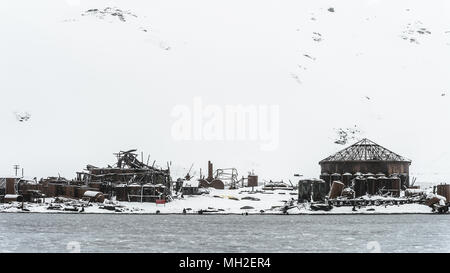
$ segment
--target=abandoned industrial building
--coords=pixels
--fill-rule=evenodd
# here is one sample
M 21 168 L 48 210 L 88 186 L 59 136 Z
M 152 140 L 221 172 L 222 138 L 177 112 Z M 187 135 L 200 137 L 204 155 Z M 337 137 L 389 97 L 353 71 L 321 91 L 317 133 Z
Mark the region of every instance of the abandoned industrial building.
M 169 168 L 165 169 L 157 168 L 153 165 L 151 166 L 140 161 L 137 157 L 136 150 L 127 151 L 116 153 L 117 161 L 116 165 L 100 168 L 88 164 L 84 172 L 77 172 L 76 179 L 71 180 L 61 177 L 48 177 L 39 181 L 21 178 L 4 178 L 0 179 L 0 201 L 12 201 L 23 200 L 27 202 L 46 197 L 61 197 L 79 199 L 83 199 L 95 202 L 102 202 L 105 198 L 110 199 L 114 197 L 117 201 L 144 202 L 166 202 L 171 196 L 171 180 Z
M 330 189 L 332 181 L 341 181 L 347 188 L 352 181 L 356 197 L 367 194 L 376 194 L 381 190 L 385 192 L 389 192 L 398 197 L 401 191 L 409 187 L 409 169 L 411 161 L 368 139 L 366 138 L 326 158 L 319 162 L 321 169 L 321 174 L 320 178 L 326 182 L 326 188 Z
M 110 166 L 101 168 L 90 165 L 87 166 L 86 171 L 78 172 L 76 181 L 102 192 L 109 197 L 116 196 L 116 200 L 120 201 L 141 202 L 156 202 L 156 200 L 166 200 L 170 198 L 171 190 L 171 184 L 170 169 L 155 168 L 154 164 L 151 166 L 139 160 L 135 150 L 124 151 L 114 154 L 117 158 L 117 162 L 114 166 Z
M 272 206 L 271 210 L 281 207 L 282 213 L 287 213 L 290 208 L 296 207 L 293 202 L 297 201 L 300 207 L 307 204 L 310 210 L 329 210 L 334 206 L 358 206 L 372 205 L 376 202 L 386 204 L 404 204 L 410 202 L 424 204 L 441 213 L 448 211 L 450 196 L 450 184 L 441 184 L 436 186 L 431 195 L 417 186 L 410 185 L 409 169 L 411 161 L 367 139 L 362 140 L 320 161 L 321 172 L 319 178 L 300 179 L 295 186 L 289 179 L 289 184 L 279 181 L 265 181 L 263 185 L 258 183 L 258 176 L 251 172 L 240 178 L 236 168 L 222 168 L 214 169 L 212 161 L 208 161 L 207 175 L 203 175 L 201 169 L 198 178 L 191 177 L 192 165 L 185 177 L 172 180 L 169 162 L 166 169 L 155 166 L 155 161 L 149 165 L 150 157 L 145 164 L 143 154 L 138 154 L 136 150 L 122 151 L 115 153 L 116 160 L 114 164 L 103 167 L 87 165 L 85 170 L 76 173 L 76 178 L 71 180 L 61 177 L 50 177 L 38 180 L 36 178 L 28 179 L 22 177 L 0 178 L 0 203 L 8 203 L 21 202 L 21 210 L 24 210 L 24 202 L 46 204 L 45 198 L 51 203 L 46 210 L 60 210 L 84 212 L 84 208 L 95 203 L 103 209 L 124 213 L 123 205 L 117 202 L 149 202 L 157 205 L 176 200 L 208 200 L 209 193 L 215 199 L 263 201 L 263 196 L 278 195 L 298 195 L 298 199 L 289 198 L 283 206 Z M 206 210 L 201 208 L 198 213 L 219 212 L 212 205 Z M 240 198 L 230 194 L 259 194 L 258 198 L 251 196 Z M 64 209 L 56 203 L 62 202 L 66 203 Z M 191 208 L 179 208 L 184 212 Z M 249 208 L 253 206 L 243 206 L 239 209 Z M 76 206 L 82 206 L 81 211 Z
M 411 161 L 381 146 L 366 138 L 326 158 L 319 162 L 321 169 L 321 173 L 323 177 L 330 177 L 335 176 L 336 180 L 344 179 L 344 185 L 348 180 L 344 177 L 357 174 L 362 174 L 367 177 L 372 176 L 388 176 L 395 175 L 401 178 L 402 185 L 409 186 L 409 168 L 411 164 Z
M 350 197 L 359 197 L 364 195 L 387 194 L 399 197 L 401 191 L 409 187 L 409 169 L 411 161 L 368 139 L 365 138 L 352 145 L 320 161 L 321 171 L 320 179 L 307 179 L 299 181 L 299 201 L 323 201 L 327 195 L 331 199 L 344 195 Z

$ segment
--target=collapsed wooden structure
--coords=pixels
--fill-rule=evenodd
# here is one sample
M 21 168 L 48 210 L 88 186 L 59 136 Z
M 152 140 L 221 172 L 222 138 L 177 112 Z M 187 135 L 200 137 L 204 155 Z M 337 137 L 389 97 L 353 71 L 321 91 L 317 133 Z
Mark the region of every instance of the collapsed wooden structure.
M 158 200 L 170 201 L 171 191 L 171 180 L 169 167 L 166 169 L 158 168 L 153 165 L 146 164 L 139 160 L 135 149 L 114 154 L 117 158 L 117 164 L 103 168 L 99 168 L 88 164 L 84 172 L 78 172 L 75 180 L 69 180 L 62 177 L 50 177 L 37 181 L 26 180 L 22 178 L 8 178 L 0 179 L 0 203 L 5 201 L 4 196 L 21 195 L 25 201 L 30 202 L 46 197 L 64 197 L 76 199 L 84 199 L 94 202 L 103 202 L 105 198 L 111 198 L 115 197 L 119 201 L 144 202 L 155 202 Z
M 155 167 L 153 162 L 151 166 L 147 163 L 141 162 L 144 160 L 139 160 L 135 149 L 127 151 L 121 151 L 115 154 L 117 161 L 115 165 L 101 168 L 90 165 L 86 166 L 86 171 L 77 173 L 77 177 L 76 181 L 103 192 L 106 196 L 111 197 L 115 196 L 117 201 L 144 202 L 156 202 L 156 200 L 162 200 L 169 201 L 171 193 L 171 185 L 170 168 L 164 169 Z

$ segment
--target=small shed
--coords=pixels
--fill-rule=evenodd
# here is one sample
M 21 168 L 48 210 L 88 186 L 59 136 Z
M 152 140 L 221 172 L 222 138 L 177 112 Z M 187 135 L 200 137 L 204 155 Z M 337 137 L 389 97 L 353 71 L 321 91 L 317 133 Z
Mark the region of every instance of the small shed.
M 102 193 L 98 191 L 91 191 L 89 190 L 84 192 L 83 197 L 82 199 L 90 202 L 94 202 L 103 203 L 105 198 L 103 194 L 104 193 Z
M 182 194 L 185 195 L 199 195 L 199 181 L 183 181 L 182 190 Z

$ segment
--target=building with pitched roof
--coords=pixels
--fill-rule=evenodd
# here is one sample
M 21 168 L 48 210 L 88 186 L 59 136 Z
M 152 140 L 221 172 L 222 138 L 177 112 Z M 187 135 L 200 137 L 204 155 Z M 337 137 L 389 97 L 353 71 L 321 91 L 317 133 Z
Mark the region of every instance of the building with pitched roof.
M 320 161 L 322 177 L 333 176 L 332 180 L 345 180 L 347 175 L 349 179 L 362 176 L 369 177 L 389 177 L 396 176 L 401 178 L 402 186 L 409 186 L 409 168 L 411 164 L 411 160 L 407 159 L 384 147 L 366 138 L 364 138 L 356 143 Z

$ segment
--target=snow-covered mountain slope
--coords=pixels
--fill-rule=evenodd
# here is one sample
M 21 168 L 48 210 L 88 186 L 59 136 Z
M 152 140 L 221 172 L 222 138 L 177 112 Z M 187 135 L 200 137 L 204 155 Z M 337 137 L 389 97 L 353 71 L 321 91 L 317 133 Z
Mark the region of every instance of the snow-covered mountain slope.
M 12 173 L 11 165 L 20 163 L 29 175 L 42 176 L 61 174 L 70 177 L 88 163 L 101 166 L 112 162 L 112 153 L 122 149 L 138 148 L 146 151 L 164 167 L 167 160 L 188 168 L 194 161 L 196 170 L 206 167 L 206 160 L 213 160 L 216 167 L 236 167 L 244 174 L 252 169 L 266 179 L 288 178 L 294 173 L 318 177 L 318 161 L 342 148 L 336 140 L 341 129 L 356 128 L 361 137 L 367 137 L 414 161 L 411 170 L 420 177 L 435 177 L 440 182 L 449 179 L 450 148 L 446 143 L 450 130 L 450 79 L 450 4 L 446 1 L 389 1 L 385 0 L 313 1 L 270 1 L 266 0 L 232 1 L 134 1 L 66 0 L 14 1 L 8 0 L 1 3 L 0 16 L 0 55 L 0 123 L 2 127 L 0 173 L 4 176 Z M 261 151 L 260 141 L 242 140 L 176 141 L 170 130 L 176 119 L 171 114 L 176 105 L 184 105 L 193 110 L 194 98 L 200 98 L 204 106 L 218 106 L 221 110 L 227 105 L 279 105 L 279 145 L 273 151 Z M 26 122 L 18 122 L 14 113 L 28 112 L 33 117 Z

